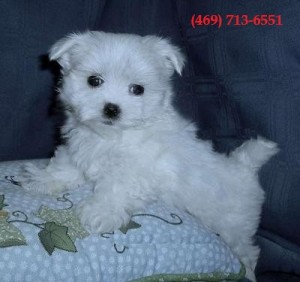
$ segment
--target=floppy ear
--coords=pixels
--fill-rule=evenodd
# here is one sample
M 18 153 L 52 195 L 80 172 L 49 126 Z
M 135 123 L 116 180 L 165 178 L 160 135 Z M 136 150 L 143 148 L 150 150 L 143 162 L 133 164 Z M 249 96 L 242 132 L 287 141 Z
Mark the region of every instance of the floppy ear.
M 170 72 L 171 76 L 175 70 L 181 76 L 182 72 L 185 62 L 185 57 L 181 52 L 179 48 L 171 43 L 170 40 L 151 35 L 149 36 L 145 36 L 143 39 L 144 43 L 145 43 L 151 46 L 152 44 L 152 47 L 156 53 L 157 53 L 161 56 L 166 67 Z
M 61 39 L 54 44 L 51 48 L 49 52 L 49 57 L 50 61 L 55 60 L 61 65 L 63 69 L 70 69 L 71 65 L 70 60 L 71 50 L 77 43 L 80 36 L 80 34 L 74 34 L 71 34 L 66 37 Z

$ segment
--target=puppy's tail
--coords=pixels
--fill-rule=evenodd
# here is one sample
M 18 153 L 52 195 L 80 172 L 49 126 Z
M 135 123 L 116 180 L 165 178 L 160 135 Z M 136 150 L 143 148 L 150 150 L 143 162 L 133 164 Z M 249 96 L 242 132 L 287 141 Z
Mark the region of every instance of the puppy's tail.
M 245 165 L 257 170 L 263 165 L 274 155 L 280 151 L 276 143 L 267 140 L 261 137 L 256 138 L 258 139 L 250 139 L 244 143 L 230 154 L 230 157 L 235 159 L 239 161 Z

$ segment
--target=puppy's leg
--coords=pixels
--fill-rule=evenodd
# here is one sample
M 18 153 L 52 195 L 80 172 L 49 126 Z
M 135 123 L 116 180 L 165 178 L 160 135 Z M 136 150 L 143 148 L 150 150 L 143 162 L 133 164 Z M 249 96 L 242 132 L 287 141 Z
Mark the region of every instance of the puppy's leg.
M 80 170 L 73 164 L 65 147 L 60 145 L 56 151 L 54 157 L 50 159 L 49 164 L 44 168 L 39 168 L 31 163 L 26 164 L 24 167 L 23 174 L 17 179 L 20 183 L 22 187 L 26 190 L 39 193 L 50 194 L 56 194 L 62 191 L 78 187 L 78 185 L 83 184 L 85 181 L 84 177 Z
M 232 226 L 232 231 L 234 229 L 236 234 L 232 235 L 229 230 L 226 233 L 223 229 L 221 236 L 227 244 L 231 247 L 232 251 L 236 254 L 244 265 L 246 269 L 246 276 L 250 281 L 254 282 L 256 281 L 255 276 L 255 269 L 256 265 L 259 255 L 260 251 L 259 247 L 255 245 L 252 238 L 252 233 L 250 236 L 248 231 L 243 230 L 243 226 Z
M 136 197 L 129 194 L 126 190 L 129 186 L 124 187 L 124 184 L 115 184 L 105 187 L 105 182 L 96 185 L 94 195 L 82 201 L 77 208 L 77 212 L 82 224 L 86 227 L 89 232 L 98 234 L 101 233 L 110 232 L 116 230 L 125 225 L 130 221 L 131 216 L 135 211 L 144 207 L 146 203 L 143 197 Z
M 240 246 L 236 246 L 234 251 L 239 255 L 240 253 L 240 258 L 246 269 L 246 278 L 253 282 L 256 282 L 255 271 L 255 269 L 259 255 L 260 251 L 259 247 L 254 245 L 251 241 L 252 240 L 248 240 L 248 242 L 244 242 L 240 243 Z M 243 251 L 237 249 L 239 248 L 243 248 Z M 246 254 L 243 257 L 241 254 L 242 253 Z

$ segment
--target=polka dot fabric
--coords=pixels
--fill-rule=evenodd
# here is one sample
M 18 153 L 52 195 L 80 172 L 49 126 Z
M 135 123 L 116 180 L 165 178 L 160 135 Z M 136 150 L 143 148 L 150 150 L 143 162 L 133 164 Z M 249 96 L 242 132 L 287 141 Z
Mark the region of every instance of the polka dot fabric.
M 42 195 L 34 195 L 24 192 L 21 187 L 17 185 L 10 176 L 17 176 L 24 161 L 8 162 L 0 164 L 0 196 L 4 194 L 3 209 L 8 214 L 7 221 L 22 233 L 26 241 L 22 246 L 12 246 L 0 249 L 0 264 L 1 282 L 10 281 L 64 281 L 68 282 L 81 281 L 89 281 L 118 282 L 135 280 L 136 281 L 169 281 L 171 274 L 173 281 L 194 281 L 206 277 L 207 282 L 219 276 L 221 280 L 237 278 L 241 278 L 244 268 L 219 236 L 200 224 L 196 219 L 186 213 L 166 206 L 161 203 L 152 204 L 143 211 L 134 214 L 128 227 L 114 232 L 100 235 L 89 235 L 84 238 L 77 238 L 74 242 L 77 252 L 70 252 L 59 249 L 55 249 L 51 256 L 45 250 L 38 236 L 45 221 L 36 215 L 42 205 L 57 210 L 68 209 L 90 194 L 92 190 L 88 186 L 72 191 L 65 197 L 55 198 Z M 33 161 L 38 165 L 45 165 L 47 160 Z

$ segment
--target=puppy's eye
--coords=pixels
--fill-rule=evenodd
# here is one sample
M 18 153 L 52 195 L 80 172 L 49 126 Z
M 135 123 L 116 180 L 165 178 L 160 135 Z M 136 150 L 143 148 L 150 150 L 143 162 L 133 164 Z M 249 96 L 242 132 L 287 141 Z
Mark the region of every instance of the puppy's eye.
M 129 89 L 131 93 L 137 96 L 142 95 L 144 92 L 144 87 L 140 85 L 134 84 L 133 84 L 129 86 Z
M 103 85 L 104 80 L 99 76 L 93 75 L 94 76 L 89 76 L 87 80 L 88 84 L 92 87 L 99 87 L 102 83 Z

